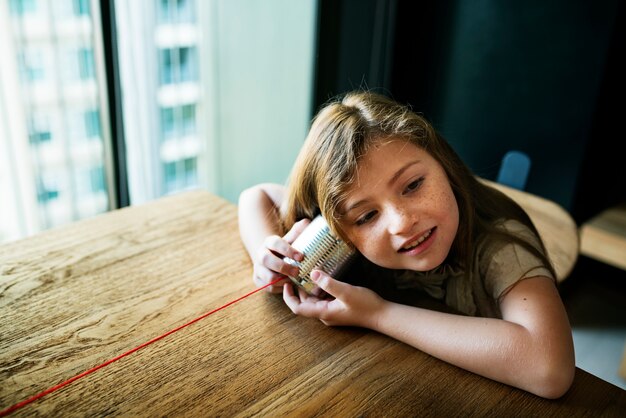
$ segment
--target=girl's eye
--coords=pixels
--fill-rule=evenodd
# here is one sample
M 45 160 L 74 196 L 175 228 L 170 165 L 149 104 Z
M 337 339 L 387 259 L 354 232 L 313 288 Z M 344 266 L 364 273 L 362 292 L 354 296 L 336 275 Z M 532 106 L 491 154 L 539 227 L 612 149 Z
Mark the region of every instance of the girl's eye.
M 424 177 L 420 177 L 419 179 L 415 180 L 408 184 L 406 188 L 405 193 L 408 193 L 413 191 L 419 188 L 423 182 L 424 181 Z
M 361 217 L 357 219 L 355 223 L 359 226 L 363 225 L 370 221 L 376 214 L 376 211 L 370 211 Z

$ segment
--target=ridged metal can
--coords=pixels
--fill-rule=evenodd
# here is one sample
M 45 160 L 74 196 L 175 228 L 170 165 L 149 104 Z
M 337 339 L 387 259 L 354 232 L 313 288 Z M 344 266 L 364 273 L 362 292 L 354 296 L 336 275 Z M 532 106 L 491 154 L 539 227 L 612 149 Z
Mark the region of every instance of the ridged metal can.
M 285 259 L 286 263 L 299 267 L 299 273 L 297 277 L 288 276 L 292 281 L 311 295 L 319 295 L 319 289 L 309 276 L 314 269 L 322 270 L 334 278 L 339 277 L 344 270 L 356 255 L 356 251 L 349 246 L 343 241 L 333 235 L 327 222 L 322 216 L 318 215 L 304 230 L 291 245 L 296 249 L 305 255 L 303 260 L 299 262 L 287 257 Z

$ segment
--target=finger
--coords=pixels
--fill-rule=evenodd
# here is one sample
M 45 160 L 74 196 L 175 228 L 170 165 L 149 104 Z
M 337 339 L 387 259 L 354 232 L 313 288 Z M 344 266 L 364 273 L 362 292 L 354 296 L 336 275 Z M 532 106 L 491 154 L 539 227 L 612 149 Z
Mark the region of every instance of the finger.
M 295 294 L 294 290 L 294 286 L 290 283 L 286 283 L 283 288 L 283 300 L 293 313 L 298 314 L 298 309 L 301 302 L 300 301 L 299 297 Z
M 255 266 L 253 278 L 255 283 L 258 287 L 262 287 L 267 285 L 271 283 L 270 287 L 274 286 L 278 288 L 278 291 L 282 291 L 282 285 L 289 280 L 288 277 L 285 276 L 272 271 L 262 266 Z M 276 290 L 273 291 L 276 292 Z
M 292 265 L 287 263 L 281 258 L 277 256 L 271 252 L 268 251 L 262 254 L 260 262 L 261 266 L 266 268 L 276 273 L 294 277 L 298 275 L 299 271 L 298 267 Z
M 299 295 L 297 294 L 292 284 L 289 283 L 285 285 L 283 293 L 283 298 L 288 307 L 297 315 L 312 318 L 320 318 L 329 308 L 329 301 L 325 300 L 321 300 L 313 296 L 307 295 L 302 289 L 298 288 Z
M 309 298 L 311 297 L 302 287 L 298 287 L 297 290 L 299 298 L 301 302 L 308 302 L 312 299 Z
M 264 287 L 270 282 L 265 281 L 262 279 L 258 277 L 254 277 L 253 280 L 257 288 L 266 287 L 265 288 L 266 292 L 267 291 L 271 293 L 279 293 L 283 291 L 283 286 L 286 282 L 286 280 L 282 280 L 269 286 Z
M 298 236 L 302 233 L 311 222 L 311 219 L 304 218 L 294 224 L 290 230 L 283 238 L 283 239 L 289 243 L 293 243 Z
M 315 288 L 313 293 L 309 293 L 304 290 L 303 288 L 299 287 L 298 288 L 298 294 L 301 301 L 301 302 L 306 303 L 314 303 L 319 301 L 323 299 L 324 298 L 319 295 L 321 294 L 325 294 L 325 292 L 319 288 L 317 287 Z
M 285 256 L 293 259 L 300 262 L 303 258 L 303 254 L 291 246 L 290 242 L 278 236 L 274 235 L 266 238 L 264 246 L 271 251 L 281 256 Z
M 287 279 L 286 275 L 281 274 L 269 269 L 262 265 L 258 264 L 254 266 L 254 276 L 259 278 L 266 284 L 271 282 L 279 278 Z
M 269 293 L 276 294 L 282 293 L 284 288 L 284 284 L 279 286 L 277 285 L 271 285 L 266 288 L 266 289 Z
M 340 299 L 350 291 L 351 285 L 334 279 L 330 276 L 324 272 L 320 270 L 314 270 L 311 274 L 311 278 L 316 284 L 320 288 L 328 294 L 336 299 Z

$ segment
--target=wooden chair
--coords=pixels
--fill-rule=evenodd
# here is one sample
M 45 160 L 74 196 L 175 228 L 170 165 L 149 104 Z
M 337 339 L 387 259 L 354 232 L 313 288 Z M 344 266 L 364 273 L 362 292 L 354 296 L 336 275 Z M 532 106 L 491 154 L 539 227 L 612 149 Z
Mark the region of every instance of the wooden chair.
M 581 243 L 581 254 L 621 269 L 626 270 L 626 202 L 609 208 L 603 211 L 588 221 L 582 224 L 580 229 Z
M 528 214 L 538 231 L 546 247 L 548 255 L 554 266 L 556 273 L 557 282 L 562 282 L 571 272 L 577 260 L 579 252 L 579 237 L 577 225 L 571 216 L 563 207 L 552 201 L 518 189 L 484 179 L 479 180 L 501 191 L 521 206 Z

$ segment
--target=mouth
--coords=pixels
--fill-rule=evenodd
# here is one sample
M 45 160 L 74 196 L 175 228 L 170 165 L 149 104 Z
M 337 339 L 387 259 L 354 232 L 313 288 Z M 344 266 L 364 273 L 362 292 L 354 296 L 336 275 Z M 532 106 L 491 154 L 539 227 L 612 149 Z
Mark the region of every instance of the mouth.
M 408 252 L 418 247 L 426 241 L 432 234 L 436 230 L 436 226 L 424 232 L 424 233 L 419 236 L 412 239 L 404 244 L 404 245 L 397 251 L 401 253 Z

